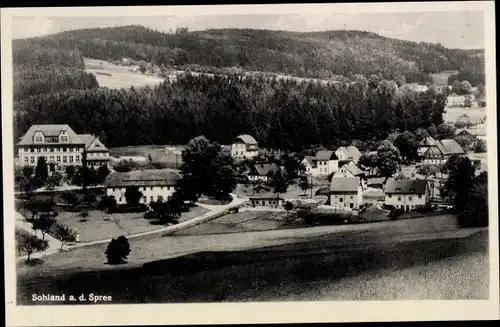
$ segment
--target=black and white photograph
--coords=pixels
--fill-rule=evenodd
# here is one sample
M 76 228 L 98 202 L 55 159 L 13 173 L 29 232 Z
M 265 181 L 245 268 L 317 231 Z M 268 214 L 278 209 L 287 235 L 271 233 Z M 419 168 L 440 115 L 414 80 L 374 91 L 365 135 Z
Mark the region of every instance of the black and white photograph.
M 383 320 L 393 315 L 393 320 L 498 318 L 498 245 L 495 29 L 493 2 L 455 2 L 426 3 L 302 4 L 132 7 L 2 8 L 2 92 L 4 225 L 6 281 L 6 308 L 12 325 L 84 323 L 103 326 L 121 318 L 128 323 L 154 316 L 157 323 L 205 321 L 264 322 L 290 317 L 291 321 L 348 321 Z M 200 319 L 184 306 L 200 305 Z M 316 304 L 322 313 L 312 314 Z

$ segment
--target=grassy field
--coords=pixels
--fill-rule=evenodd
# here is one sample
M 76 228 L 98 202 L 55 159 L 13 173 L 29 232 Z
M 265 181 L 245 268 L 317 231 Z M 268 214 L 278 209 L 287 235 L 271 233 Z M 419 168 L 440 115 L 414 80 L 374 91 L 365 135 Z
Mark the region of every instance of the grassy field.
M 433 81 L 433 84 L 437 86 L 444 86 L 448 84 L 448 77 L 459 72 L 455 71 L 444 71 L 442 72 L 431 74 L 430 75 Z
M 229 214 L 216 219 L 178 232 L 173 235 L 178 236 L 188 236 L 207 235 L 231 233 L 237 233 L 257 231 L 272 230 L 285 227 L 283 219 L 287 213 L 283 212 L 248 211 L 245 211 L 234 214 Z
M 119 66 L 100 60 L 85 58 L 85 70 L 90 73 L 94 74 L 99 84 L 99 86 L 117 89 L 121 88 L 140 87 L 148 85 L 154 85 L 159 84 L 164 81 L 164 79 L 156 76 L 142 74 L 140 73 L 134 73 L 129 71 L 129 67 L 125 66 Z
M 150 156 L 153 163 L 159 163 L 165 165 L 165 168 L 179 168 L 182 164 L 182 157 L 181 153 L 184 147 L 182 146 L 168 146 L 174 148 L 174 150 L 168 154 L 166 153 L 165 149 L 166 145 L 144 145 L 142 146 L 133 146 L 113 147 L 109 148 L 110 156 L 117 158 L 122 157 L 143 157 L 148 163 Z
M 456 122 L 456 121 L 461 115 L 466 114 L 470 117 L 471 121 L 474 122 L 478 121 L 479 119 L 483 119 L 487 114 L 487 108 L 478 107 L 466 108 L 453 108 L 447 107 L 446 110 L 445 108 L 446 112 L 443 117 L 443 118 L 445 122 Z

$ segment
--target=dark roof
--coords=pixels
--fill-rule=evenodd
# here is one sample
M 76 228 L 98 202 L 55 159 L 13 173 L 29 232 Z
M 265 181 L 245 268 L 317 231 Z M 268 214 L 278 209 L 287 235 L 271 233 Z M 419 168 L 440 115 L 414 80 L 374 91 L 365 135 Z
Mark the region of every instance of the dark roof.
M 279 171 L 279 167 L 275 164 L 257 164 L 253 166 L 249 174 L 251 175 L 255 175 L 255 173 L 258 175 L 262 176 L 266 176 L 272 171 L 273 173 L 277 173 L 275 172 Z
M 257 142 L 251 135 L 245 134 L 241 135 L 240 134 L 237 138 L 238 141 L 238 139 L 240 140 L 244 143 L 250 145 L 257 145 Z
M 357 192 L 360 185 L 360 181 L 359 178 L 355 177 L 345 177 L 340 178 L 332 178 L 332 180 L 330 184 L 330 192 Z
M 456 135 L 460 135 L 467 134 L 472 136 L 473 135 L 469 130 L 465 129 L 457 129 L 455 133 Z
M 335 152 L 333 151 L 322 150 L 317 152 L 314 159 L 317 160 L 325 161 L 332 160 L 337 160 L 338 158 L 335 154 Z
M 130 172 L 123 173 L 119 172 L 111 172 L 106 179 L 106 187 L 111 187 L 143 186 L 175 186 L 180 178 L 179 173 L 171 170 L 163 169 L 165 170 L 134 170 Z
M 30 145 L 34 144 L 33 137 L 36 131 L 41 131 L 44 136 L 58 136 L 62 130 L 66 130 L 66 133 L 68 137 L 69 141 L 67 144 L 85 144 L 79 137 L 71 128 L 68 124 L 49 124 L 47 125 L 32 125 L 26 133 L 21 139 L 18 145 Z
M 427 182 L 424 180 L 412 180 L 408 179 L 396 180 L 392 178 L 386 181 L 384 189 L 384 193 L 405 194 L 425 194 Z

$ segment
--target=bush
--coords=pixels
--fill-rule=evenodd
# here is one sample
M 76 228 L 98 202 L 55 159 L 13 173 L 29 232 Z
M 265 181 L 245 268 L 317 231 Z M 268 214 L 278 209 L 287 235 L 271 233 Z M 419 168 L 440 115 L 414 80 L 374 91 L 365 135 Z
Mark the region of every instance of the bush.
M 113 238 L 109 244 L 105 252 L 107 259 L 109 264 L 117 264 L 126 263 L 127 257 L 131 251 L 130 246 L 128 240 L 125 236 L 121 236 L 116 239 Z
M 402 209 L 394 208 L 394 210 L 393 208 L 389 214 L 389 216 L 391 219 L 395 219 L 402 215 L 404 211 Z
M 103 196 L 97 206 L 97 209 L 100 210 L 105 211 L 108 213 L 112 213 L 116 212 L 117 208 L 117 204 L 116 199 L 112 196 Z

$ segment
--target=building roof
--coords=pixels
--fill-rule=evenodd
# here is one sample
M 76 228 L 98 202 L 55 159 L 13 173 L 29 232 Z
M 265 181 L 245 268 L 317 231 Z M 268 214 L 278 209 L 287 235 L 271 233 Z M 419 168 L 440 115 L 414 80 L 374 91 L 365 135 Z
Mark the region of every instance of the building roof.
M 278 195 L 274 193 L 270 192 L 264 192 L 262 193 L 258 193 L 253 195 L 248 198 L 251 200 L 284 200 L 280 195 L 278 198 Z
M 330 192 L 340 193 L 345 192 L 357 192 L 360 185 L 360 181 L 359 178 L 355 177 L 345 177 L 343 178 L 332 178 L 330 185 Z
M 249 174 L 251 175 L 255 175 L 256 172 L 257 174 L 258 175 L 263 176 L 267 176 L 270 172 L 277 173 L 275 172 L 279 171 L 279 167 L 275 164 L 257 164 L 253 166 Z
M 337 160 L 338 158 L 335 154 L 335 152 L 333 151 L 321 150 L 317 152 L 315 156 L 315 160 L 327 161 L 330 160 Z
M 430 146 L 435 145 L 436 141 L 435 139 L 430 136 L 426 136 L 419 144 L 421 146 Z
M 345 164 L 341 167 L 339 168 L 344 168 L 348 170 L 350 172 L 355 176 L 356 176 L 360 175 L 364 173 L 356 164 L 351 161 L 350 162 Z
M 241 134 L 243 135 L 239 135 L 236 139 L 238 140 L 238 139 L 242 141 L 244 143 L 250 145 L 256 145 L 258 144 L 256 140 L 250 135 L 246 134 Z
M 66 130 L 68 136 L 69 142 L 68 144 L 84 144 L 84 143 L 77 134 L 73 131 L 69 125 L 65 124 L 48 124 L 46 125 L 32 125 L 30 128 L 21 139 L 18 145 L 30 145 L 34 144 L 33 137 L 36 131 L 41 131 L 44 136 L 58 136 L 62 130 Z
M 180 178 L 179 173 L 166 169 L 161 170 L 135 170 L 123 173 L 121 172 L 111 172 L 106 179 L 106 186 L 108 187 L 147 186 L 175 186 Z
M 317 160 L 316 162 L 315 157 L 311 156 L 305 156 L 304 158 L 312 168 L 318 167 L 317 166 Z
M 459 154 L 463 154 L 465 153 L 462 148 L 455 140 L 449 139 L 444 139 L 439 142 L 437 142 L 438 146 L 442 153 L 446 155 Z
M 79 138 L 85 143 L 85 150 L 88 152 L 95 152 L 108 151 L 108 150 L 100 140 L 96 137 L 90 134 L 78 134 Z
M 347 147 L 339 147 L 337 151 L 341 151 L 345 153 L 345 154 L 348 158 L 359 159 L 362 155 L 362 153 L 354 146 L 349 146 Z
M 459 135 L 463 133 L 464 134 L 468 134 L 472 136 L 473 135 L 469 130 L 465 129 L 457 129 L 455 133 L 457 135 Z
M 368 185 L 373 184 L 384 184 L 386 180 L 386 178 L 384 177 L 376 177 L 372 178 L 369 178 L 367 181 L 367 183 Z
M 408 179 L 396 180 L 392 178 L 388 179 L 385 185 L 384 190 L 385 193 L 396 194 L 425 194 L 427 182 L 424 180 L 412 180 Z

